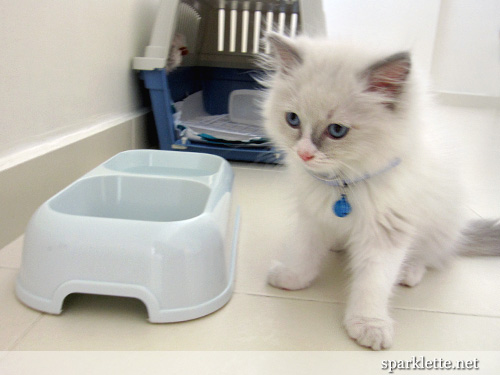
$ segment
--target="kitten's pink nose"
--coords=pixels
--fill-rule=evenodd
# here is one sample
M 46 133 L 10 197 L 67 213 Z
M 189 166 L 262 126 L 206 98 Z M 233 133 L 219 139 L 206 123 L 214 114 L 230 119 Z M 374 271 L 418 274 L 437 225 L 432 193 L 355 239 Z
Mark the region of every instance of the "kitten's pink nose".
M 308 151 L 298 151 L 298 154 L 300 158 L 304 161 L 308 161 L 314 158 L 314 155 L 312 154 Z

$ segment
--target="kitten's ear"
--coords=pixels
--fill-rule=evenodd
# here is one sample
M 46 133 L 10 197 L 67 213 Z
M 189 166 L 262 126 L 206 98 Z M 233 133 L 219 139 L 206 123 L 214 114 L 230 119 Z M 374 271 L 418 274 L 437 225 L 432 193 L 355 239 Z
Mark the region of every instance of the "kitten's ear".
M 277 33 L 271 32 L 266 35 L 266 41 L 270 43 L 272 50 L 271 55 L 274 59 L 280 71 L 286 74 L 290 73 L 294 68 L 301 64 L 303 60 L 298 51 L 295 44 L 292 39 L 283 36 Z
M 366 70 L 363 75 L 367 79 L 368 87 L 366 91 L 377 92 L 381 93 L 394 100 L 398 99 L 404 88 L 411 68 L 411 58 L 409 52 L 401 52 L 393 55 L 374 64 L 367 69 Z

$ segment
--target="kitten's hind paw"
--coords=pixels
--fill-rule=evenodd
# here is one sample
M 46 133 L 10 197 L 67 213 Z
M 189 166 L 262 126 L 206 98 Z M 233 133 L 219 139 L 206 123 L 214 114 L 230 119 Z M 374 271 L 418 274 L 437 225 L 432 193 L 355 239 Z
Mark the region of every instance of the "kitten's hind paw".
M 426 267 L 422 264 L 417 263 L 415 264 L 411 264 L 406 266 L 403 270 L 401 279 L 399 281 L 399 285 L 403 286 L 412 287 L 418 285 L 421 281 L 426 271 Z
M 350 337 L 357 341 L 359 345 L 367 347 L 376 350 L 388 349 L 392 346 L 393 330 L 393 322 L 389 319 L 382 319 L 362 317 L 353 317 L 345 320 L 344 324 Z
M 271 286 L 282 289 L 287 290 L 297 290 L 307 288 L 311 284 L 313 280 L 309 278 L 303 276 L 291 269 L 287 267 L 280 262 L 275 261 L 270 269 L 268 274 L 267 281 Z

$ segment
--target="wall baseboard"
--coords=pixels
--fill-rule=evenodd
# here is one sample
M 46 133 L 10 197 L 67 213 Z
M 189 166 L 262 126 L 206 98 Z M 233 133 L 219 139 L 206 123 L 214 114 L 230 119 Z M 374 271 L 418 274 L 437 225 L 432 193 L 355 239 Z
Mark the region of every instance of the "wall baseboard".
M 0 222 L 0 249 L 23 233 L 30 218 L 36 209 L 49 198 L 87 172 L 119 152 L 131 149 L 149 148 L 147 123 L 148 112 L 143 110 L 109 127 L 68 144 L 19 163 L 0 171 L 0 205 L 1 209 Z
M 444 105 L 457 106 L 467 107 L 484 108 L 500 108 L 500 97 L 462 93 L 450 92 L 436 92 L 435 95 L 437 102 Z

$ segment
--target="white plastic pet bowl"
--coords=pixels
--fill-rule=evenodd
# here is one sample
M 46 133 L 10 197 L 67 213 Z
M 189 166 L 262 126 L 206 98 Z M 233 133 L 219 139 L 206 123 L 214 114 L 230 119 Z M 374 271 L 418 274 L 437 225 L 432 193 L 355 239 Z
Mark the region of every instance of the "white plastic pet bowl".
M 16 286 L 17 297 L 28 306 L 49 313 L 60 314 L 65 296 L 74 293 L 84 293 L 139 298 L 146 305 L 150 321 L 156 323 L 182 321 L 201 317 L 218 309 L 228 302 L 233 292 L 239 213 L 232 205 L 233 173 L 229 164 L 216 155 L 148 150 L 137 150 L 120 153 L 87 174 L 44 203 L 31 218 L 25 234 L 22 263 Z

